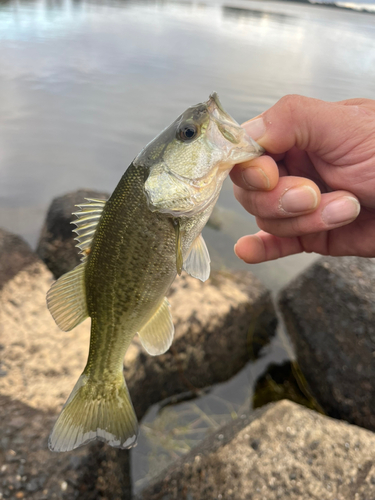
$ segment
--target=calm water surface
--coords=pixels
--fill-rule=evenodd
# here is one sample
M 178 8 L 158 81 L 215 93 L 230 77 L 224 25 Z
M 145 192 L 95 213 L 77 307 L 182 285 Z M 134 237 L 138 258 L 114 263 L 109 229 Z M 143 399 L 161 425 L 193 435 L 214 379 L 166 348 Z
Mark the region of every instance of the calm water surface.
M 35 246 L 48 205 L 54 197 L 79 188 L 89 188 L 111 192 L 128 165 L 141 148 L 188 106 L 206 99 L 214 89 L 218 92 L 226 109 L 240 122 L 257 115 L 287 93 L 297 93 L 327 100 L 338 100 L 353 97 L 375 98 L 375 17 L 366 14 L 295 3 L 256 1 L 120 1 L 106 2 L 37 0 L 28 2 L 1 1 L 0 9 L 0 226 L 20 234 Z M 147 418 L 132 462 L 136 489 L 143 485 L 147 474 L 166 464 L 204 435 L 206 426 L 211 428 L 241 411 L 250 402 L 253 380 L 271 359 L 281 360 L 286 354 L 278 338 L 259 362 L 240 375 L 238 380 L 216 388 L 208 402 L 204 399 L 182 409 L 179 414 L 167 410 L 156 421 L 154 408 Z M 215 266 L 250 269 L 232 254 L 237 237 L 256 230 L 254 219 L 236 203 L 229 180 L 224 186 L 219 202 L 222 231 L 206 228 L 205 235 Z M 315 256 L 303 255 L 250 267 L 269 288 L 276 291 L 311 261 Z M 191 438 L 176 442 L 176 433 L 165 443 L 166 428 L 193 421 L 197 423 Z M 197 415 L 212 413 L 216 407 L 218 417 L 202 424 Z M 150 463 L 149 450 L 160 458 Z
M 298 93 L 328 100 L 335 100 L 358 96 L 375 98 L 375 23 L 372 15 L 293 3 L 250 1 L 164 2 L 101 2 L 37 0 L 33 2 L 7 1 L 0 4 L 0 226 L 21 234 L 35 246 L 46 210 L 53 197 L 84 187 L 111 192 L 128 165 L 141 148 L 188 106 L 206 99 L 212 90 L 217 90 L 226 108 L 240 122 L 258 114 L 287 93 Z M 223 226 L 222 233 L 206 230 L 206 237 L 216 266 L 246 267 L 233 256 L 233 244 L 239 236 L 256 230 L 254 220 L 235 202 L 229 180 L 219 200 Z M 253 266 L 252 270 L 269 286 L 276 290 L 299 271 L 312 257 L 291 257 L 279 262 Z

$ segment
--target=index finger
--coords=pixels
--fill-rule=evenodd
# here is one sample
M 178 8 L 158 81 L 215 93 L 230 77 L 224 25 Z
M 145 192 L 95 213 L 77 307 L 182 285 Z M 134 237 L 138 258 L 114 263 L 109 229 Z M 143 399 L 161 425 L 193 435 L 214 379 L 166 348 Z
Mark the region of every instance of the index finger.
M 270 153 L 275 154 L 284 153 L 294 147 L 306 151 L 324 153 L 330 151 L 342 142 L 344 133 L 347 132 L 347 125 L 357 112 L 356 106 L 349 106 L 350 102 L 332 103 L 297 95 L 290 95 L 282 98 L 274 105 L 256 118 L 242 124 L 248 134 Z

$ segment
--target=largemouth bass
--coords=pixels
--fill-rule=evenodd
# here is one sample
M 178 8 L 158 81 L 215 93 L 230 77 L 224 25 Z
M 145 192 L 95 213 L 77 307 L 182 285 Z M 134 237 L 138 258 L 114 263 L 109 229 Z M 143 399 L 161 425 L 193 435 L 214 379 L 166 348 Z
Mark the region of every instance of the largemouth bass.
M 137 420 L 123 375 L 123 358 L 135 334 L 139 335 L 142 345 L 150 355 L 163 354 L 172 344 L 174 329 L 168 301 L 165 296 L 174 279 L 182 270 L 203 281 L 208 278 L 210 271 L 210 260 L 207 248 L 201 234 L 220 192 L 223 182 L 233 165 L 255 158 L 263 153 L 263 149 L 251 139 L 232 117 L 223 110 L 216 93 L 213 93 L 207 102 L 190 107 L 141 151 L 128 168 L 108 201 L 89 200 L 81 205 L 75 222 L 78 244 L 82 254 L 82 263 L 54 283 L 47 294 L 48 307 L 58 326 L 68 332 L 85 319 L 91 316 L 91 337 L 87 365 L 62 410 L 49 438 L 49 448 L 54 451 L 69 451 L 97 438 L 114 447 L 129 448 L 136 444 L 138 427 Z

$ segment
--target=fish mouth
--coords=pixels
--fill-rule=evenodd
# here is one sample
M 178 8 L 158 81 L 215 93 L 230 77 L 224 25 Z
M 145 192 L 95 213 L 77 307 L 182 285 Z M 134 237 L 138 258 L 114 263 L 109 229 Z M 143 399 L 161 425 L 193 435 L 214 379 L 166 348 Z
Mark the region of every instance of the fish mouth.
M 233 117 L 226 112 L 222 106 L 217 93 L 213 92 L 206 103 L 210 115 L 211 121 L 214 125 L 211 129 L 208 134 L 212 143 L 214 143 L 227 152 L 227 156 L 226 161 L 222 162 L 221 169 L 231 168 L 234 164 L 249 161 L 262 155 L 266 151 L 256 141 L 252 139 Z
M 210 95 L 208 100 L 206 104 L 208 110 L 210 114 L 215 116 L 215 115 L 219 114 L 220 119 L 223 119 L 233 123 L 234 124 L 238 125 L 238 124 L 224 109 L 220 101 L 218 94 L 214 90 Z

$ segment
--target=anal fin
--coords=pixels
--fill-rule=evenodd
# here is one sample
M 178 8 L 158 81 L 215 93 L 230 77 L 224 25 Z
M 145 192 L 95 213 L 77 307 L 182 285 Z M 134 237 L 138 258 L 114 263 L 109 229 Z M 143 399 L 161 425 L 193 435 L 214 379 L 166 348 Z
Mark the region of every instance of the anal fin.
M 157 355 L 162 354 L 168 350 L 172 342 L 174 333 L 174 328 L 168 300 L 164 298 L 162 303 L 158 309 L 155 312 L 151 318 L 138 333 L 143 347 L 151 355 Z
M 210 258 L 208 250 L 204 240 L 201 234 L 194 241 L 190 250 L 184 262 L 183 269 L 189 274 L 193 277 L 197 278 L 204 282 L 209 278 L 210 272 Z

